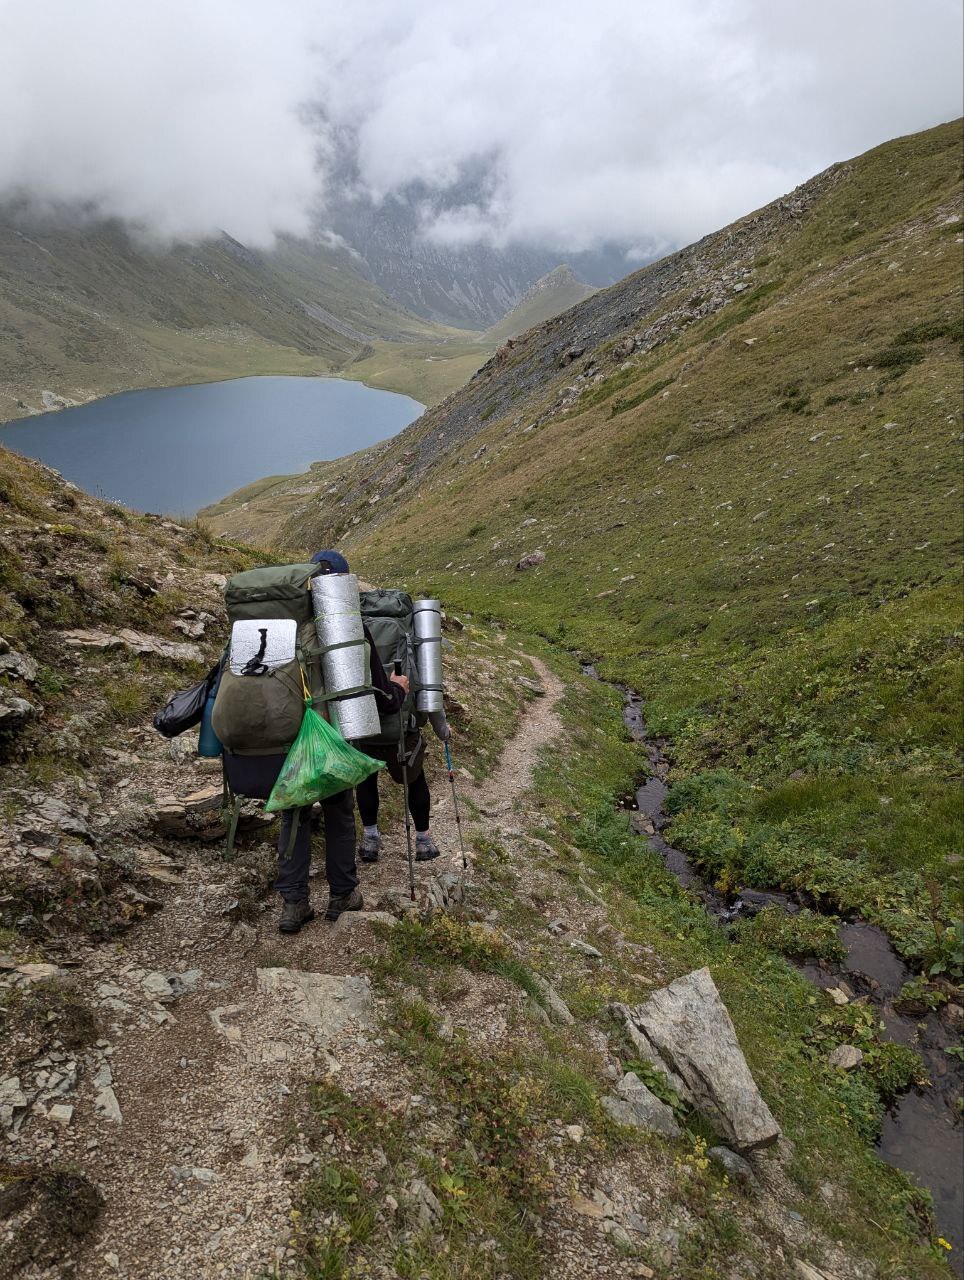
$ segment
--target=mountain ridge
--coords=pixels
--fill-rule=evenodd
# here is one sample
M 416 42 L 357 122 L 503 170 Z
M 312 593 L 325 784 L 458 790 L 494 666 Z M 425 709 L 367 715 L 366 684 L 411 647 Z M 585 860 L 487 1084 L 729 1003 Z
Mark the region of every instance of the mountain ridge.
M 311 242 L 282 239 L 270 254 L 252 250 L 227 235 L 196 245 L 155 246 L 139 239 L 120 223 L 79 220 L 75 210 L 44 218 L 22 207 L 9 206 L 0 212 L 0 325 L 5 336 L 0 361 L 0 422 L 118 391 L 263 373 L 354 376 L 354 364 L 388 342 L 396 350 L 392 389 L 410 391 L 413 377 L 429 402 L 453 388 L 488 351 L 471 334 L 431 323 L 407 311 L 356 270 L 351 253 L 321 238 Z M 419 344 L 435 348 L 440 356 L 426 381 Z
M 597 288 L 578 279 L 570 264 L 562 264 L 532 284 L 523 296 L 505 316 L 485 332 L 485 338 L 500 344 L 509 338 L 514 338 L 527 330 L 552 318 L 598 292 Z

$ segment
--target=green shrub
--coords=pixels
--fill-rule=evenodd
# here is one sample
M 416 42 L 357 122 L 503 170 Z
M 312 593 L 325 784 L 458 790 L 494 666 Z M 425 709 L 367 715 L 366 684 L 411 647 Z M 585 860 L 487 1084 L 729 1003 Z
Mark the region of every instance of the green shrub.
M 838 961 L 844 959 L 845 949 L 838 935 L 839 919 L 835 916 L 823 916 L 806 909 L 792 915 L 785 912 L 778 906 L 767 906 L 752 918 L 738 923 L 733 934 L 741 941 L 794 958 L 814 958 Z

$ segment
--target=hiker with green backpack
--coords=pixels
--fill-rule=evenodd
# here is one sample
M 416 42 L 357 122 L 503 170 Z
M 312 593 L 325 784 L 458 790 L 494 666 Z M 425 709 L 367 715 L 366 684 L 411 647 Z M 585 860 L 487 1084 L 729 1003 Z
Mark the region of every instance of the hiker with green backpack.
M 361 610 L 366 629 L 384 667 L 405 673 L 408 687 L 405 698 L 397 709 L 379 706 L 380 730 L 376 737 L 362 739 L 357 745 L 369 756 L 384 762 L 393 781 L 406 788 L 405 801 L 415 829 L 414 860 L 421 862 L 438 858 L 440 851 L 430 832 L 431 797 L 424 769 L 425 743 L 420 729 L 429 721 L 437 737 L 445 744 L 450 740 L 451 733 L 443 710 L 427 713 L 417 711 L 416 693 L 424 686 L 419 678 L 417 652 L 419 643 L 414 622 L 415 606 L 410 594 L 400 590 L 370 589 L 361 592 Z M 378 826 L 379 797 L 377 772 L 356 785 L 355 794 L 364 832 L 357 852 L 364 863 L 377 863 L 381 850 L 381 837 Z
M 267 800 L 267 808 L 281 810 L 276 888 L 284 902 L 278 929 L 284 933 L 296 933 L 315 916 L 309 898 L 312 803 L 298 804 L 296 787 L 287 799 L 277 799 L 302 743 L 326 737 L 330 759 L 352 757 L 357 771 L 333 775 L 347 779 L 344 788 L 332 793 L 336 780 L 320 793 L 325 839 L 325 870 L 330 892 L 325 918 L 334 921 L 344 912 L 364 908 L 358 886 L 352 785 L 379 765 L 347 744 L 332 726 L 318 716 L 337 694 L 326 692 L 321 672 L 325 649 L 318 641 L 310 583 L 320 574 L 349 574 L 348 562 L 336 551 L 319 552 L 311 563 L 252 570 L 236 575 L 226 584 L 225 599 L 233 641 L 224 657 L 212 717 L 213 728 L 222 745 L 226 805 L 232 812 L 227 840 L 230 849 L 242 797 Z M 403 704 L 411 689 L 406 676 L 387 675 L 368 632 L 356 642 L 365 648 L 370 679 L 363 687 L 346 691 L 340 697 L 374 695 L 380 714 L 389 714 Z

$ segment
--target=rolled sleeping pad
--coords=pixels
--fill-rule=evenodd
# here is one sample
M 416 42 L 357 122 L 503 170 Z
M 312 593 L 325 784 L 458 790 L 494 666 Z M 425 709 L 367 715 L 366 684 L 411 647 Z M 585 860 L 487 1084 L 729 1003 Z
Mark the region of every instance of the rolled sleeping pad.
M 443 710 L 441 640 L 441 601 L 434 599 L 422 599 L 414 601 L 414 622 L 417 645 L 417 663 L 420 683 L 423 687 L 417 693 L 416 706 L 418 711 L 429 713 Z
M 351 574 L 317 575 L 310 583 L 318 639 L 322 650 L 322 672 L 326 694 L 333 695 L 371 683 L 367 659 L 368 648 L 361 615 L 357 575 Z M 334 698 L 326 704 L 333 724 L 346 740 L 372 737 L 380 732 L 380 723 L 376 701 L 372 693 L 350 694 L 344 699 Z M 331 649 L 327 646 L 343 646 Z

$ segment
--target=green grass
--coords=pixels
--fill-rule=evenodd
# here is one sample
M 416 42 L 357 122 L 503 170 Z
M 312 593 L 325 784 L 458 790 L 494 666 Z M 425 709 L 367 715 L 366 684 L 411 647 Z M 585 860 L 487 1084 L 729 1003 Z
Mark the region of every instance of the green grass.
M 535 284 L 520 301 L 503 319 L 486 331 L 484 337 L 497 345 L 519 334 L 556 316 L 592 296 L 596 289 L 576 279 L 569 268 L 559 267 Z
M 582 820 L 566 833 L 580 849 L 597 888 L 612 886 L 607 896 L 611 918 L 630 940 L 655 948 L 671 978 L 707 963 L 730 1011 L 749 1064 L 771 1108 L 796 1148 L 789 1170 L 798 1198 L 793 1207 L 853 1248 L 875 1259 L 883 1276 L 900 1275 L 903 1267 L 919 1277 L 946 1275 L 939 1251 L 920 1238 L 927 1219 L 927 1195 L 914 1189 L 903 1175 L 878 1161 L 871 1148 L 885 1103 L 923 1071 L 917 1054 L 881 1040 L 878 1020 L 870 1006 L 855 1004 L 839 1009 L 793 970 L 776 952 L 794 952 L 783 937 L 770 947 L 771 932 L 764 927 L 737 931 L 732 941 L 680 887 L 642 838 L 631 835 L 627 816 L 613 804 L 639 769 L 639 749 L 625 738 L 618 700 L 561 666 L 572 683 L 563 711 L 569 748 L 564 759 L 548 761 L 538 774 L 538 792 L 544 810 L 560 819 L 577 810 Z M 862 1069 L 849 1075 L 826 1066 L 829 1050 L 843 1042 L 859 1044 L 866 1056 Z M 707 1227 L 702 1240 L 705 1263 L 728 1256 L 729 1239 Z M 830 1216 L 811 1192 L 826 1179 L 845 1190 Z M 666 1084 L 655 1078 L 646 1080 L 671 1106 L 679 1101 L 665 1094 Z M 640 1070 L 628 1047 L 622 1061 L 625 1069 Z M 816 925 L 817 945 L 800 947 L 803 952 L 817 953 L 824 931 Z
M 438 403 L 461 387 L 494 352 L 497 344 L 486 340 L 480 335 L 453 332 L 441 340 L 417 342 L 396 342 L 372 341 L 365 352 L 345 368 L 342 375 L 377 388 L 404 393 L 428 406 Z
M 902 953 L 917 965 L 953 967 L 949 937 L 961 887 L 952 861 L 964 838 L 959 805 L 962 635 L 960 557 L 961 311 L 946 211 L 960 195 L 959 130 L 955 124 L 887 145 L 845 166 L 802 217 L 772 238 L 762 282 L 718 313 L 687 326 L 664 344 L 585 390 L 574 406 L 528 434 L 514 428 L 516 410 L 533 417 L 552 403 L 553 382 L 482 425 L 470 443 L 488 445 L 486 469 L 458 464 L 465 447 L 444 453 L 414 495 L 392 505 L 387 522 L 371 524 L 363 485 L 358 507 L 339 508 L 340 530 L 370 575 L 443 597 L 453 608 L 500 618 L 596 660 L 603 675 L 625 681 L 642 692 L 653 731 L 673 740 L 676 836 L 722 883 L 813 888 L 829 908 L 859 911 L 888 929 Z M 547 563 L 522 575 L 513 570 L 519 556 L 539 545 Z M 512 371 L 476 380 L 478 412 L 493 401 L 493 380 Z M 316 516 L 307 512 L 287 526 L 291 538 L 303 537 Z
M 748 239 L 752 289 L 619 368 L 616 344 L 692 298 L 697 283 L 681 280 L 620 332 L 585 350 L 608 375 L 560 411 L 558 396 L 577 373 L 546 359 L 544 335 L 533 334 L 381 454 L 337 467 L 337 496 L 290 514 L 277 539 L 291 550 L 337 535 L 369 578 L 442 598 L 457 613 L 501 620 L 533 640 L 568 679 L 564 737 L 538 772 L 536 801 L 580 852 L 557 846 L 561 891 L 577 894 L 584 879 L 603 892 L 616 925 L 660 959 L 660 982 L 709 963 L 764 1095 L 794 1146 L 786 1204 L 872 1263 L 881 1277 L 947 1275 L 923 1195 L 870 1148 L 888 1098 L 914 1078 L 920 1064 L 850 1009 L 841 1014 L 794 970 L 786 957 L 835 954 L 835 940 L 818 914 L 788 922 L 765 914 L 727 939 L 613 807 L 645 769 L 642 751 L 624 738 L 617 692 L 580 679 L 567 649 L 642 693 L 650 730 L 670 740 L 672 836 L 720 886 L 800 887 L 831 912 L 854 911 L 882 925 L 916 968 L 961 975 L 964 939 L 954 926 L 960 908 L 961 540 L 961 318 L 959 279 L 960 126 L 956 123 L 883 146 L 827 175 L 796 218 L 775 218 L 764 242 L 755 241 L 752 219 L 732 233 L 733 256 Z M 734 1218 L 694 1151 L 678 1191 L 698 1207 L 699 1230 L 684 1242 L 675 1274 L 694 1280 L 732 1263 Z M 448 975 L 484 962 L 463 944 L 420 938 L 406 963 Z M 579 1014 L 618 1036 L 605 1019 L 606 995 L 569 980 L 561 988 Z M 383 494 L 380 486 L 416 443 L 436 456 L 428 472 Z M 829 1068 L 827 1053 L 847 1038 L 859 1040 L 866 1062 L 852 1074 Z M 516 873 L 489 844 L 480 867 L 510 894 Z M 547 561 L 523 574 L 513 566 L 537 545 Z M 646 994 L 650 978 L 619 973 L 616 985 Z M 402 1274 L 443 1275 L 423 1255 Z M 829 1207 L 818 1193 L 825 1181 L 841 1190 Z M 423 1014 L 406 1034 L 432 1037 Z M 764 1223 L 759 1247 L 774 1257 Z M 485 443 L 484 464 L 468 460 Z

